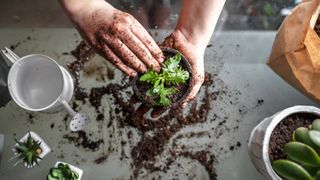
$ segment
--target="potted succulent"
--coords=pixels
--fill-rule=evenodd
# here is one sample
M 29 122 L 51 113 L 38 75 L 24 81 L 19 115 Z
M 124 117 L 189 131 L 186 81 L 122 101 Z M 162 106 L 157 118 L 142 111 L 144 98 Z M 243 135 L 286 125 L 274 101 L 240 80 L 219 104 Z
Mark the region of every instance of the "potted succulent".
M 320 151 L 320 119 L 316 119 L 309 128 L 304 127 L 300 127 L 295 130 L 292 137 L 292 141 L 286 143 L 284 148 L 287 158 L 285 159 L 279 159 L 272 162 L 273 168 L 278 175 L 286 179 L 299 180 L 311 180 L 315 179 L 320 180 L 320 155 L 319 157 Z
M 50 173 L 47 176 L 47 180 L 80 180 L 82 176 L 83 172 L 82 170 L 74 166 L 67 163 L 58 161 L 53 168 L 50 169 Z
M 317 144 L 319 140 L 320 120 L 320 109 L 312 106 L 295 106 L 283 110 L 271 116 L 266 118 L 261 122 L 252 130 L 248 144 L 249 154 L 253 163 L 259 172 L 269 179 L 275 180 L 284 178 L 285 179 L 317 179 L 316 174 L 319 169 L 318 162 L 320 166 L 320 149 Z
M 148 106 L 158 106 L 167 107 L 178 104 L 185 98 L 189 91 L 189 87 L 191 82 L 191 71 L 190 64 L 182 54 L 176 50 L 169 48 L 162 48 L 165 58 L 165 60 L 162 65 L 160 72 L 156 72 L 153 68 L 149 69 L 146 73 L 138 76 L 134 79 L 133 84 L 133 89 L 138 98 L 145 102 Z
M 34 167 L 35 165 L 39 165 L 40 160 L 41 160 L 51 151 L 50 147 L 46 144 L 40 136 L 35 133 L 31 131 L 24 136 L 19 140 L 15 139 L 16 143 L 13 148 L 12 150 L 15 156 L 11 159 L 17 160 L 16 161 L 14 165 L 15 166 L 21 162 L 23 162 L 25 167 L 30 168 Z

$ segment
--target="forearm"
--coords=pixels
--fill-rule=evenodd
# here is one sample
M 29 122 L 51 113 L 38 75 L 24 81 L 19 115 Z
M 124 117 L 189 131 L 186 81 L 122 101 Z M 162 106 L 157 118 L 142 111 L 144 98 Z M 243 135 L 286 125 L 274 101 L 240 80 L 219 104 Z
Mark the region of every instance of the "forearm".
M 94 10 L 100 7 L 108 8 L 110 10 L 110 14 L 114 9 L 110 4 L 103 0 L 59 0 L 63 8 L 71 19 L 72 21 L 76 21 L 77 20 L 77 16 L 85 14 L 90 14 L 94 13 L 89 11 L 91 10 Z
M 218 20 L 220 14 L 222 10 L 226 0 L 184 0 L 182 9 L 181 10 L 176 30 L 181 32 L 185 36 L 188 41 L 197 46 L 204 49 L 208 43 L 211 37 Z

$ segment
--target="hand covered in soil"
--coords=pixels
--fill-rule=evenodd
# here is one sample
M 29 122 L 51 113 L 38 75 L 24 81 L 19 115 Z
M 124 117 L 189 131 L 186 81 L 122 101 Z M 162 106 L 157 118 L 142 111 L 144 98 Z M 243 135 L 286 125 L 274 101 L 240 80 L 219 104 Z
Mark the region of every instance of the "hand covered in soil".
M 152 38 L 139 22 L 131 15 L 113 8 L 112 6 L 103 0 L 86 0 L 82 1 L 74 0 L 61 0 L 61 2 L 84 39 L 93 47 L 97 50 L 100 55 L 101 55 L 129 76 L 135 76 L 139 73 L 143 73 L 152 66 L 153 66 L 156 71 L 160 70 L 160 64 L 163 60 L 163 55 L 161 50 Z
M 181 31 L 177 30 L 176 30 L 169 36 L 168 36 L 162 44 L 162 46 L 166 47 L 170 47 L 179 51 L 187 58 L 191 66 L 192 73 L 192 77 L 191 88 L 189 93 L 185 100 L 182 102 L 182 106 L 186 105 L 188 101 L 192 100 L 197 94 L 204 80 L 204 49 L 198 47 L 192 43 L 188 41 Z
M 166 38 L 163 44 L 165 46 L 171 47 L 179 51 L 188 59 L 192 69 L 192 85 L 190 91 L 190 93 L 184 101 L 182 106 L 185 106 L 187 102 L 194 98 L 198 92 L 204 80 L 204 52 L 214 30 L 216 24 L 225 2 L 225 0 L 210 0 L 202 1 L 188 0 L 184 0 L 177 25 L 174 32 L 170 36 Z

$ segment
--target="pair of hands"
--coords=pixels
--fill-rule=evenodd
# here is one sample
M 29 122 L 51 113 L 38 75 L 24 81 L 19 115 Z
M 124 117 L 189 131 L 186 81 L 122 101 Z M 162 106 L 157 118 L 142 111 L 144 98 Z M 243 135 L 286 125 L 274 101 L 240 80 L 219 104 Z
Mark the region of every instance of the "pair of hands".
M 157 70 L 160 70 L 160 65 L 164 60 L 162 51 L 142 25 L 131 15 L 114 8 L 104 1 L 93 1 L 92 3 L 88 3 L 77 8 L 77 13 L 70 14 L 71 19 L 75 24 L 80 33 L 87 42 L 96 49 L 106 59 L 123 72 L 132 77 L 145 72 L 152 66 Z M 187 36 L 183 32 L 176 28 L 171 35 L 166 38 L 162 45 L 166 47 L 170 47 L 179 51 L 188 59 L 192 69 L 192 76 L 193 74 L 191 91 L 183 103 L 184 106 L 185 104 L 196 96 L 204 80 L 204 66 L 203 61 L 204 51 L 203 47 L 189 41 Z

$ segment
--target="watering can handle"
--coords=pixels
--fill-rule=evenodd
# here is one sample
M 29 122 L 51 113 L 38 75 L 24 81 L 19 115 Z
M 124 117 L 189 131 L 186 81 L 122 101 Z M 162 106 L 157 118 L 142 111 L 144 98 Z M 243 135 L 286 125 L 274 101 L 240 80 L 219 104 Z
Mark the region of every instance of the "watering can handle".
M 2 54 L 13 64 L 17 61 L 20 57 L 16 54 L 10 49 L 6 47 L 3 48 L 5 49 L 1 49 Z

